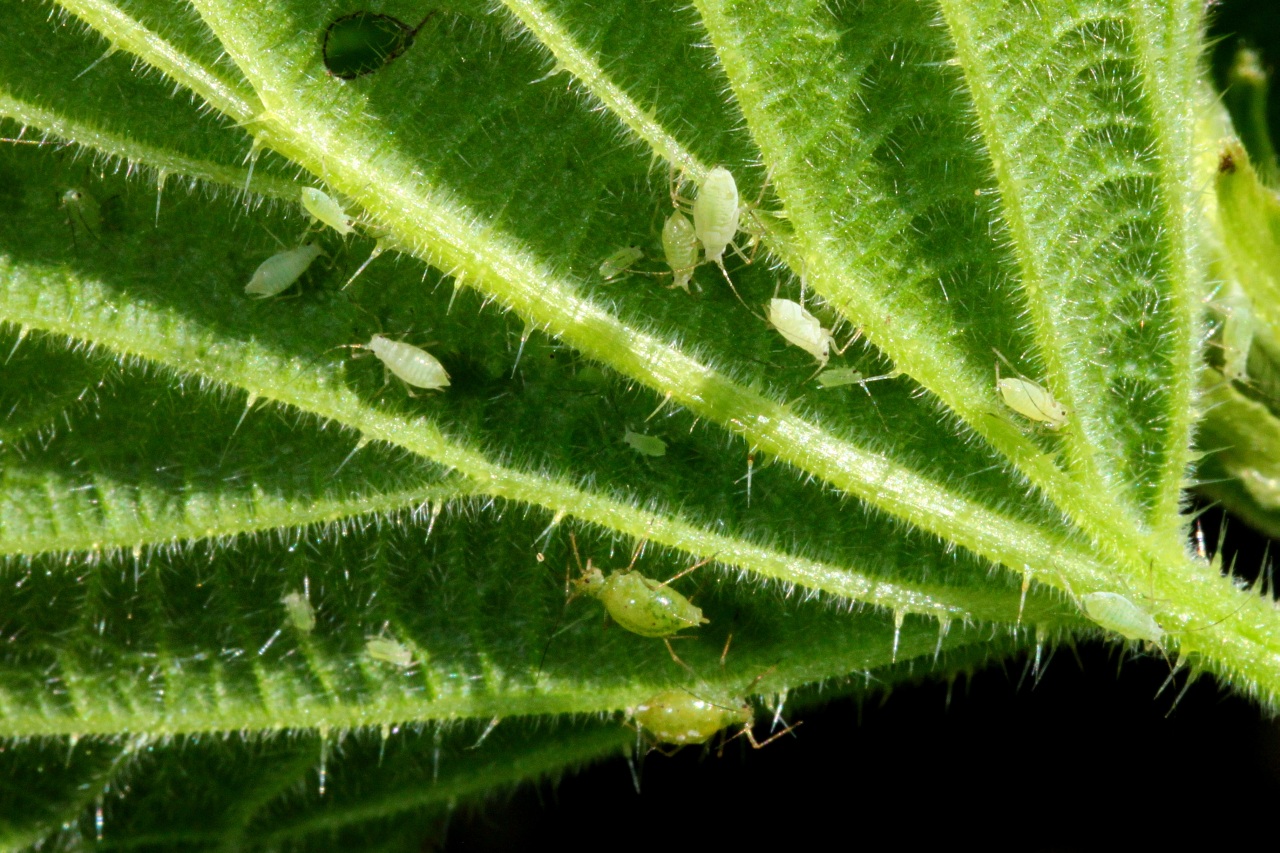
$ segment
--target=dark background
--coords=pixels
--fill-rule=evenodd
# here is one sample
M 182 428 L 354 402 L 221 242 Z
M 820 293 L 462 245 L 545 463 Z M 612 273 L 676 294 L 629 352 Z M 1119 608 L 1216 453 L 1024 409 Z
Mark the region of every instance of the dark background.
M 1154 696 L 1170 672 L 1163 657 L 1122 653 L 1118 647 L 1093 644 L 1057 652 L 1038 685 L 1025 678 L 1022 660 L 954 684 L 928 683 L 862 702 L 838 701 L 804 714 L 800 731 L 758 752 L 730 747 L 722 757 L 689 748 L 670 758 L 653 753 L 643 764 L 642 793 L 636 794 L 627 765 L 618 758 L 552 784 L 525 785 L 510 795 L 458 809 L 449 826 L 446 846 L 452 850 L 572 849 L 637 849 L 660 853 L 676 850 L 825 847 L 834 836 L 837 848 L 918 848 L 939 844 L 1054 851 L 1211 845 L 1211 849 L 1280 849 L 1280 723 L 1265 718 L 1250 701 L 1226 694 L 1211 678 L 1202 678 L 1172 707 L 1179 687 Z M 1280 65 L 1280 0 L 1219 4 L 1214 21 L 1212 58 L 1218 78 L 1242 35 L 1262 51 L 1269 71 Z M 1228 525 L 1226 556 L 1237 555 L 1237 574 L 1253 578 L 1262 567 L 1267 541 L 1235 521 Z M 1216 543 L 1223 514 L 1211 508 L 1203 518 L 1207 541 Z M 1278 139 L 1276 91 L 1271 96 L 1272 136 Z

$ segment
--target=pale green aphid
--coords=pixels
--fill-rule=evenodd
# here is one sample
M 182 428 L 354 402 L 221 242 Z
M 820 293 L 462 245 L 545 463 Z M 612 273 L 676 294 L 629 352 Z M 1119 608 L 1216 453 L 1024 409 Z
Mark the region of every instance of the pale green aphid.
M 628 429 L 624 434 L 624 442 L 641 455 L 656 457 L 665 456 L 667 445 L 662 439 L 634 432 Z
M 1231 284 L 1217 302 L 1219 312 L 1223 315 L 1220 339 L 1222 350 L 1222 372 L 1229 380 L 1241 382 L 1247 380 L 1247 363 L 1256 330 L 1256 323 L 1249 297 L 1238 284 Z
M 819 363 L 820 367 L 825 367 L 830 357 L 830 349 L 835 348 L 837 354 L 842 354 L 848 345 L 844 348 L 835 347 L 835 339 L 831 332 L 821 326 L 820 321 L 800 304 L 792 300 L 773 298 L 768 305 L 767 320 L 783 337 L 789 343 L 803 349 L 814 357 Z
M 277 295 L 293 285 L 322 252 L 316 243 L 308 243 L 302 246 L 275 254 L 262 263 L 256 270 L 245 289 L 245 294 L 259 298 L 265 298 Z
M 316 623 L 316 618 L 314 609 L 306 596 L 302 593 L 294 591 L 287 594 L 281 600 L 284 605 L 289 622 L 295 630 L 304 635 L 312 632 Z
M 607 257 L 601 264 L 599 268 L 599 273 L 606 282 L 613 281 L 625 273 L 637 262 L 643 258 L 643 251 L 638 246 L 627 246 L 619 249 Z
M 860 371 L 850 368 L 832 368 L 821 371 L 817 377 L 818 384 L 824 389 L 831 389 L 855 384 L 862 385 L 864 390 L 867 383 L 880 380 L 895 378 L 900 374 L 896 371 L 881 375 L 866 378 Z
M 341 235 L 345 236 L 354 232 L 353 221 L 339 201 L 321 190 L 316 188 L 306 187 L 301 190 L 301 204 L 313 218 L 334 229 Z
M 373 660 L 393 665 L 402 668 L 408 668 L 414 664 L 414 652 L 408 647 L 392 638 L 381 636 L 368 636 L 366 640 L 365 651 L 366 655 Z
M 665 259 L 671 270 L 673 281 L 671 288 L 679 287 L 688 292 L 692 275 L 699 263 L 699 243 L 695 226 L 677 209 L 665 221 L 662 233 L 662 241 Z
M 1080 604 L 1086 615 L 1101 627 L 1127 639 L 1145 641 L 1160 647 L 1165 632 L 1150 614 L 1124 596 L 1109 592 L 1095 592 L 1080 596 Z
M 703 248 L 706 261 L 718 265 L 728 278 L 722 257 L 739 230 L 741 210 L 736 182 L 731 172 L 722 166 L 716 166 L 708 172 L 701 184 L 692 209 L 694 230 Z
M 998 378 L 997 387 L 1005 405 L 1017 413 L 1031 420 L 1043 423 L 1050 429 L 1058 429 L 1068 424 L 1069 410 L 1056 400 L 1048 390 L 1033 381 L 1021 378 Z
M 429 390 L 442 390 L 450 385 L 450 377 L 441 363 L 432 355 L 419 347 L 400 341 L 396 341 L 376 333 L 367 346 L 389 371 L 411 387 Z
M 71 229 L 73 247 L 76 242 L 75 236 L 77 227 L 83 228 L 93 240 L 98 241 L 98 233 L 101 229 L 101 207 L 95 198 L 88 192 L 77 188 L 68 188 L 59 197 L 59 206 L 67 212 L 69 225 Z

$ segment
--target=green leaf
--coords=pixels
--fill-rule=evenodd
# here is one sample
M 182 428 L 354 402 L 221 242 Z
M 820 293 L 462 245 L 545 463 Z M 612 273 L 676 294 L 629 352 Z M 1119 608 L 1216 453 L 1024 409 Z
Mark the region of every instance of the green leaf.
M 346 82 L 325 70 L 324 33 L 353 8 L 333 1 L 60 0 L 57 9 L 22 3 L 0 35 L 0 109 L 17 144 L 0 153 L 0 320 L 6 321 L 0 551 L 6 558 L 0 728 L 18 772 L 69 754 L 39 809 L 0 814 L 15 845 L 66 832 L 136 844 L 314 844 L 336 832 L 353 844 L 407 845 L 456 799 L 634 746 L 619 716 L 664 688 L 723 699 L 759 693 L 758 712 L 930 671 L 945 675 L 1097 630 L 1071 601 L 1077 593 L 1119 593 L 1158 621 L 1169 656 L 1273 707 L 1280 688 L 1280 615 L 1189 550 L 1184 502 L 1205 339 L 1205 165 L 1196 155 L 1202 3 L 864 3 L 831 9 L 798 2 L 611 5 L 510 0 L 491 11 L 445 3 L 397 60 Z M 660 233 L 681 173 L 689 196 L 715 163 L 731 169 L 750 208 L 742 256 L 696 270 L 692 295 L 665 287 Z M 575 549 L 596 564 L 664 579 L 703 559 L 714 563 L 675 583 L 711 620 L 672 647 L 604 624 L 599 603 L 565 597 Z M 837 341 L 864 337 L 830 366 L 890 380 L 824 388 L 811 357 L 765 323 L 762 306 L 773 297 L 802 300 Z M 377 332 L 427 348 L 451 374 L 448 390 L 414 397 L 359 351 Z M 325 249 L 289 299 L 251 300 L 243 288 L 261 261 L 306 239 Z M 998 357 L 1068 408 L 1067 426 L 1048 432 L 1006 408 L 995 386 Z M 179 783 L 187 744 L 212 808 L 166 825 L 148 816 Z M 356 237 L 306 224 L 301 188 L 320 187 L 355 217 Z M 604 281 L 600 264 L 629 245 L 644 252 L 628 274 Z M 311 601 L 315 629 L 292 626 L 283 598 Z M 368 653 L 370 637 L 399 645 L 405 666 Z M 376 13 L 417 22 L 422 10 L 393 1 Z M 661 456 L 636 446 L 636 435 L 662 442 Z M 421 782 L 440 753 L 439 784 Z

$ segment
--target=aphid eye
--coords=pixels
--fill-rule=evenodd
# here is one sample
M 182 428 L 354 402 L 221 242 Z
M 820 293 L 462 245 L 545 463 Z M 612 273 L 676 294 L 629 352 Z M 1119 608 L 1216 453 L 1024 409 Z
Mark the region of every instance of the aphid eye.
M 419 30 L 436 12 L 429 13 L 415 28 L 389 15 L 360 11 L 340 17 L 331 22 L 325 31 L 322 54 L 327 72 L 340 79 L 349 80 L 377 71 L 401 55 L 411 46 Z

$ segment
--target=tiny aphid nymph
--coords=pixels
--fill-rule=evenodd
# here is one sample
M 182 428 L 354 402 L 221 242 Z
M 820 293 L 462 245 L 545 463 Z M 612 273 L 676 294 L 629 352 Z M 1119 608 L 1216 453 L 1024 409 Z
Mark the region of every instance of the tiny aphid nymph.
M 699 264 L 699 242 L 694 225 L 679 211 L 675 211 L 665 221 L 662 233 L 662 241 L 665 259 L 671 270 L 673 281 L 671 287 L 684 289 L 688 293 L 691 279 L 694 271 Z
M 623 275 L 637 262 L 643 258 L 643 251 L 638 246 L 630 246 L 619 249 L 610 255 L 600 264 L 599 271 L 600 276 L 607 282 L 613 281 Z
M 287 617 L 289 622 L 298 633 L 306 635 L 311 633 L 317 623 L 314 609 L 307 597 L 303 593 L 294 591 L 287 594 L 281 600 L 285 607 Z
M 275 254 L 263 262 L 255 271 L 250 281 L 245 288 L 245 294 L 259 298 L 265 298 L 277 295 L 292 286 L 305 272 L 322 251 L 316 243 L 308 243 L 302 246 Z
M 383 636 L 370 636 L 366 638 L 365 653 L 370 659 L 406 669 L 414 664 L 414 655 L 412 649 L 391 638 Z
M 768 305 L 767 320 L 783 337 L 789 343 L 803 349 L 814 357 L 821 367 L 825 367 L 830 357 L 830 349 L 835 348 L 838 354 L 844 351 L 836 346 L 833 334 L 822 326 L 819 320 L 800 304 L 792 300 L 773 298 Z
M 376 333 L 367 346 L 391 373 L 411 387 L 429 390 L 442 390 L 450 385 L 450 377 L 441 363 L 432 355 L 419 347 L 400 341 L 396 341 Z
M 634 432 L 630 430 L 625 430 L 623 441 L 639 454 L 652 457 L 661 457 L 665 455 L 667 447 L 666 442 L 659 438 Z
M 353 221 L 340 202 L 320 189 L 310 187 L 302 188 L 300 199 L 302 205 L 313 218 L 332 228 L 344 236 L 354 233 Z

